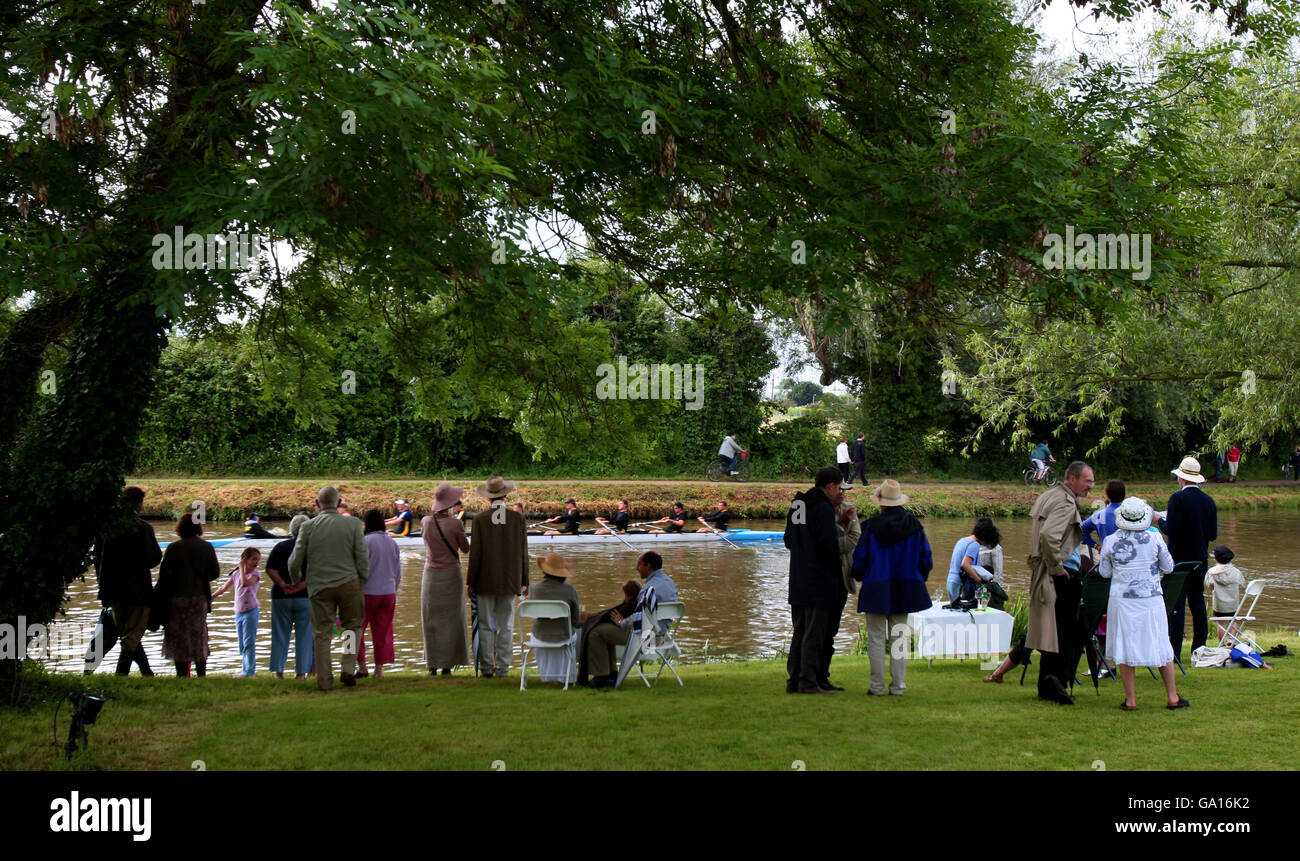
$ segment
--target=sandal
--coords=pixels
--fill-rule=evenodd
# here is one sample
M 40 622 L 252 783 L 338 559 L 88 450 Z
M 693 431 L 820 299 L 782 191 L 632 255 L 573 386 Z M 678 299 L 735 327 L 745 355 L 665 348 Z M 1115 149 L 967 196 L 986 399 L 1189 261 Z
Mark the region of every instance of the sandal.
M 1189 707 L 1190 704 L 1188 700 L 1180 696 L 1177 704 L 1170 705 L 1166 704 L 1166 708 L 1170 710 L 1175 710 Z
M 1119 706 L 1121 710 L 1128 711 L 1135 711 L 1139 710 L 1138 706 L 1128 707 L 1126 700 L 1122 700 Z
M 995 677 L 991 674 L 983 678 L 983 682 L 1003 683 L 1003 679 L 1001 676 Z

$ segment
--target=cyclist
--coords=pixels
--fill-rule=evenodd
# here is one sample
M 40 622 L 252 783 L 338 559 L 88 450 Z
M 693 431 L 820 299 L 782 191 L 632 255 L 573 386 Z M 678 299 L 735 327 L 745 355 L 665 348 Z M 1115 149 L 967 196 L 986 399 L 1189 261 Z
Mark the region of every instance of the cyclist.
M 1033 448 L 1030 454 L 1031 461 L 1037 470 L 1035 477 L 1035 482 L 1041 482 L 1046 471 L 1048 462 L 1054 463 L 1055 459 L 1051 454 L 1050 449 L 1046 440 L 1042 440 Z
M 734 432 L 724 438 L 718 452 L 718 457 L 728 464 L 729 474 L 734 476 L 738 474 L 739 459 L 743 458 L 743 450 L 736 441 Z

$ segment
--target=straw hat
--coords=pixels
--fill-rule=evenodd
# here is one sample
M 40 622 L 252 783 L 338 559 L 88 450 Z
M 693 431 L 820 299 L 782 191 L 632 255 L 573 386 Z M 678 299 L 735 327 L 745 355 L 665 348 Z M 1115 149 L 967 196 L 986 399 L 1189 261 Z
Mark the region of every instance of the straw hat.
M 1189 456 L 1183 459 L 1178 468 L 1171 470 L 1171 474 L 1190 482 L 1199 484 L 1205 480 L 1201 473 L 1201 467 L 1199 462 L 1195 457 Z
M 486 498 L 491 499 L 501 498 L 505 496 L 514 489 L 515 484 L 499 476 L 491 479 L 477 489 L 478 493 Z
M 901 506 L 910 501 L 910 497 L 902 492 L 897 480 L 887 479 L 871 494 L 871 501 L 881 507 Z
M 454 486 L 444 481 L 435 489 L 433 510 L 435 514 L 451 507 L 460 502 L 463 495 L 463 488 L 459 486 Z
M 575 575 L 575 572 L 569 567 L 565 558 L 560 554 L 556 552 L 550 552 L 545 557 L 537 558 L 541 569 L 546 574 L 566 579 Z
M 1138 497 L 1127 497 L 1120 505 L 1115 514 L 1115 523 L 1118 529 L 1137 532 L 1145 531 L 1151 526 L 1153 518 L 1153 510 L 1144 500 Z

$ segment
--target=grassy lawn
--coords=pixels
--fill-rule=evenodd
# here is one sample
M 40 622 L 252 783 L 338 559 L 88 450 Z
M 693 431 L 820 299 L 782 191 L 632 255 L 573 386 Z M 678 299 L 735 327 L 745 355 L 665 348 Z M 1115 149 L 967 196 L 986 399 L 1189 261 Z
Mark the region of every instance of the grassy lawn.
M 655 766 L 665 769 L 790 770 L 800 760 L 808 770 L 855 769 L 1089 770 L 1100 759 L 1108 770 L 1293 770 L 1300 767 L 1293 727 L 1300 723 L 1299 657 L 1276 659 L 1276 670 L 1193 670 L 1178 683 L 1192 707 L 1175 713 L 1163 709 L 1163 689 L 1142 669 L 1138 677 L 1139 713 L 1120 712 L 1121 687 L 1105 679 L 1098 697 L 1086 678 L 1073 708 L 1038 701 L 1033 693 L 1037 658 L 1022 688 L 1015 672 L 1001 685 L 983 683 L 978 661 L 910 661 L 905 697 L 867 697 L 867 658 L 835 657 L 832 674 L 849 691 L 817 698 L 784 694 L 784 664 L 772 661 L 684 666 L 685 688 L 669 680 L 652 690 L 634 682 L 618 693 L 535 684 L 520 694 L 517 680 L 478 680 L 464 674 L 445 680 L 400 674 L 321 695 L 310 681 L 216 677 L 191 679 L 96 676 L 91 687 L 111 696 L 96 725 L 90 728 L 90 747 L 68 764 L 51 738 L 51 717 L 58 692 L 81 687 L 81 677 L 59 676 L 29 679 L 29 688 L 44 688 L 42 702 L 1 712 L 0 769 L 188 769 L 199 759 L 211 770 L 490 769 L 499 759 L 507 770 L 583 770 Z M 1282 641 L 1300 653 L 1300 636 L 1270 633 L 1260 639 L 1265 648 Z M 64 739 L 68 728 L 66 706 L 57 725 Z

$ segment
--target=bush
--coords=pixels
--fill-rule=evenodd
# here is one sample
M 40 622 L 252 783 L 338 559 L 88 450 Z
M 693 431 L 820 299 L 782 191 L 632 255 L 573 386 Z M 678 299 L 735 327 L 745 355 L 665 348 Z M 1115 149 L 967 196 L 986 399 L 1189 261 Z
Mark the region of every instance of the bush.
M 834 448 L 827 433 L 827 423 L 823 414 L 811 414 L 761 428 L 753 444 L 755 478 L 799 477 L 812 477 L 818 468 L 834 464 Z

